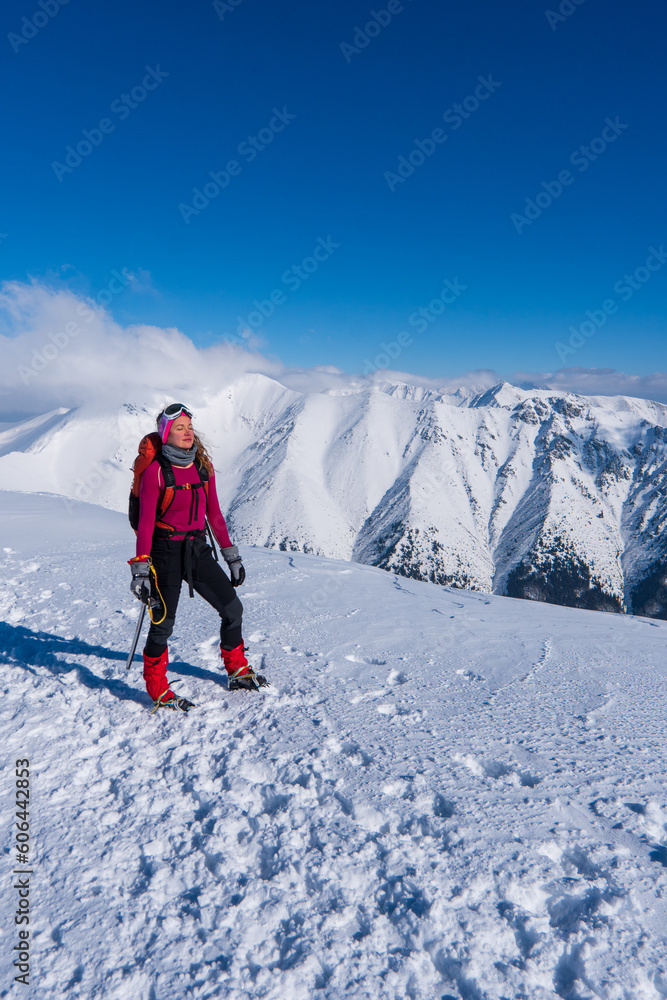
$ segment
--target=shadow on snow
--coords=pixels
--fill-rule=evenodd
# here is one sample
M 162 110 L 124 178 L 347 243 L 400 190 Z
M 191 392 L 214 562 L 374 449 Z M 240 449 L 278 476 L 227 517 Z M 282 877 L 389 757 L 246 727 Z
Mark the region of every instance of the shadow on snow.
M 36 632 L 22 626 L 15 626 L 0 621 L 0 663 L 20 667 L 34 674 L 40 673 L 34 667 L 43 667 L 55 676 L 74 672 L 82 685 L 92 690 L 105 689 L 120 700 L 131 700 L 143 706 L 150 702 L 147 693 L 138 691 L 119 679 L 100 677 L 83 664 L 68 661 L 60 657 L 67 654 L 95 656 L 105 660 L 125 661 L 127 657 L 125 653 L 90 644 L 80 639 L 69 639 L 43 632 Z

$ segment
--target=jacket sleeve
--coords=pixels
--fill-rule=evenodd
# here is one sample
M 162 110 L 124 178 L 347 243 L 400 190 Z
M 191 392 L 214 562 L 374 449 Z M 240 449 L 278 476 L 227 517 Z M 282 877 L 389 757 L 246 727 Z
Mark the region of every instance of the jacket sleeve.
M 211 471 L 209 478 L 207 506 L 207 516 L 212 530 L 221 548 L 229 548 L 232 544 L 229 535 L 226 523 L 221 511 L 217 494 L 215 476 Z
M 140 509 L 136 543 L 136 556 L 150 555 L 155 526 L 158 500 L 160 491 L 158 478 L 159 466 L 158 462 L 152 462 L 144 472 L 141 480 L 140 495 Z

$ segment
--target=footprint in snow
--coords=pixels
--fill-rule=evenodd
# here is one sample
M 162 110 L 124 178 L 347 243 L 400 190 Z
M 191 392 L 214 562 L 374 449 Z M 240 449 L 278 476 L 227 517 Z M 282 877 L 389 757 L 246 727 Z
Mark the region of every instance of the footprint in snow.
M 469 670 L 462 668 L 456 669 L 456 674 L 463 677 L 467 680 L 471 682 L 485 682 L 486 678 Z
M 434 797 L 433 808 L 433 815 L 438 818 L 447 819 L 451 818 L 456 812 L 456 804 L 448 800 L 441 793 L 436 793 Z
M 403 684 L 408 683 L 409 677 L 405 673 L 394 668 L 393 667 L 387 677 L 387 685 Z
M 667 868 L 667 846 L 662 843 L 667 825 L 663 808 L 658 802 L 648 799 L 646 803 L 625 801 L 616 797 L 600 797 L 588 803 L 589 810 L 597 817 L 606 821 L 612 829 L 629 834 L 637 839 L 637 853 L 644 856 L 647 848 L 649 860 Z
M 367 766 L 373 762 L 373 758 L 362 749 L 358 744 L 353 741 L 346 741 L 341 744 L 341 748 L 343 752 L 353 764 Z
M 453 759 L 467 767 L 475 777 L 484 777 L 496 780 L 506 778 L 510 784 L 520 787 L 534 787 L 540 783 L 542 779 L 525 771 L 521 771 L 501 761 L 489 760 L 479 760 L 470 754 L 465 755 L 455 754 Z

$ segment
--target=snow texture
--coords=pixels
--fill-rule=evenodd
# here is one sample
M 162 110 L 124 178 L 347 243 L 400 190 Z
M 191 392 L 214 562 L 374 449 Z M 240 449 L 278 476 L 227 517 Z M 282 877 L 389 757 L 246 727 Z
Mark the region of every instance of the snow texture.
M 14 757 L 31 761 L 34 870 L 32 986 L 12 985 L 13 914 L 3 907 L 0 997 L 15 989 L 48 1000 L 156 1000 L 161 997 L 392 1000 L 657 1000 L 667 996 L 666 623 L 541 604 L 446 588 L 316 556 L 243 547 L 249 579 L 241 590 L 251 662 L 272 681 L 265 693 L 228 692 L 220 671 L 214 611 L 184 592 L 171 648 L 171 676 L 197 705 L 189 715 L 151 714 L 138 657 L 128 673 L 124 661 L 139 610 L 128 589 L 132 536 L 123 515 L 63 497 L 1 492 L 0 658 L 6 801 L 12 792 Z M 11 844 L 13 816 L 4 810 L 2 844 Z M 5 887 L 14 861 L 5 845 Z

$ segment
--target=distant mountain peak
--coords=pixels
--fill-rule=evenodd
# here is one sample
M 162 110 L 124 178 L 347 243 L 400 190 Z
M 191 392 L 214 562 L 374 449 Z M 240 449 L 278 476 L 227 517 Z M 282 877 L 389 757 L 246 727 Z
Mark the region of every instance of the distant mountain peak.
M 667 406 L 629 397 L 594 397 L 514 386 L 504 380 L 490 387 L 412 385 L 401 377 L 358 380 L 325 367 L 308 385 L 302 375 L 247 373 L 214 391 L 181 385 L 177 395 L 191 404 L 214 459 L 220 495 L 235 541 L 370 563 L 399 574 L 449 585 L 542 600 L 667 617 Z M 69 410 L 64 407 L 0 428 L 0 468 L 5 488 L 58 493 L 123 510 L 129 488 L 129 471 L 139 439 L 151 429 L 159 401 L 148 391 L 145 398 L 119 403 L 116 412 L 106 412 L 101 402 Z

